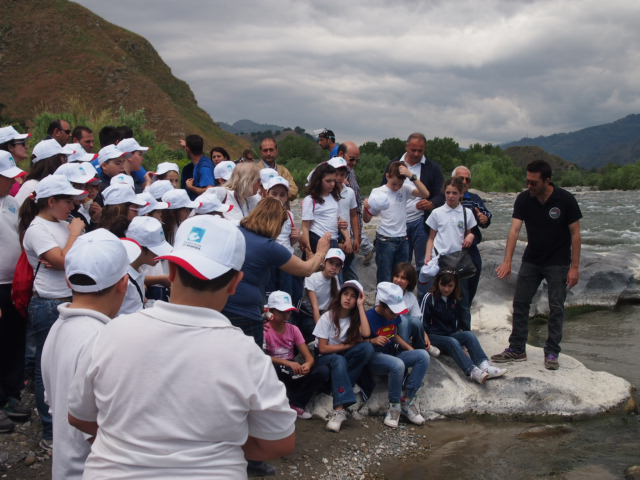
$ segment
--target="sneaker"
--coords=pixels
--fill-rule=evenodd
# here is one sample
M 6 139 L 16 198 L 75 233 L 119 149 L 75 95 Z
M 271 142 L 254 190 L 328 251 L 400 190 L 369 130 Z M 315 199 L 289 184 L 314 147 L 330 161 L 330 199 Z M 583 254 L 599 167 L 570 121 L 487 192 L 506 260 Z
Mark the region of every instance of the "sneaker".
M 470 379 L 475 381 L 480 384 L 484 384 L 489 377 L 487 372 L 484 371 L 474 366 L 473 370 L 471 371 L 469 375 Z
M 0 409 L 0 433 L 12 433 L 15 427 L 15 424 L 12 422 L 4 411 Z
M 549 370 L 558 370 L 559 366 L 558 357 L 558 355 L 551 353 L 545 355 L 544 364 L 545 368 Z
M 15 421 L 26 422 L 30 418 L 31 414 L 30 409 L 22 405 L 18 399 L 10 397 L 7 403 L 4 408 L 4 411 L 9 418 Z
M 52 454 L 53 446 L 53 440 L 49 440 L 42 438 L 38 444 L 38 446 L 48 454 L 50 455 Z
M 290 405 L 290 408 L 294 410 L 297 414 L 297 418 L 302 419 L 309 419 L 313 418 L 311 413 L 306 411 L 302 408 L 292 405 Z
M 399 422 L 401 412 L 401 408 L 400 404 L 396 403 L 391 403 L 388 411 L 386 415 L 384 420 L 384 424 L 392 428 L 398 428 Z
M 248 476 L 257 477 L 272 476 L 277 474 L 277 470 L 271 465 L 263 461 L 247 460 L 247 472 Z
M 504 351 L 491 357 L 491 360 L 496 363 L 517 362 L 522 361 L 526 361 L 527 357 L 525 352 L 519 353 L 515 351 L 510 348 L 506 348 Z
M 410 400 L 406 399 L 401 402 L 401 413 L 412 423 L 418 425 L 424 425 L 425 421 L 424 417 L 420 413 L 417 406 L 415 404 L 414 399 Z
M 327 430 L 335 432 L 339 432 L 342 424 L 347 418 L 347 414 L 346 410 L 342 409 L 343 410 L 334 410 L 330 415 L 326 427 Z
M 488 374 L 488 379 L 497 378 L 502 376 L 506 373 L 506 369 L 503 369 L 492 365 L 486 360 L 479 365 L 480 369 Z
M 441 353 L 438 347 L 434 346 L 435 345 L 431 345 L 426 349 L 430 356 L 435 357 L 433 358 L 439 357 L 440 353 Z

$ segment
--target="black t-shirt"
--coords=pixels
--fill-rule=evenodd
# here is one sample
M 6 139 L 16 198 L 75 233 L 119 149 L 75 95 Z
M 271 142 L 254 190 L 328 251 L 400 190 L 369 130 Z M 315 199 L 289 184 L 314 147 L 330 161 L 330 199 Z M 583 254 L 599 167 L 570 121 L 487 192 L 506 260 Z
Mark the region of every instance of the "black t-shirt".
M 543 205 L 527 191 L 521 192 L 516 199 L 512 217 L 524 221 L 527 233 L 528 243 L 523 256 L 523 261 L 540 265 L 569 265 L 571 258 L 571 238 L 569 225 L 583 217 L 577 202 L 572 194 L 563 189 L 554 186 L 554 191 L 547 201 Z

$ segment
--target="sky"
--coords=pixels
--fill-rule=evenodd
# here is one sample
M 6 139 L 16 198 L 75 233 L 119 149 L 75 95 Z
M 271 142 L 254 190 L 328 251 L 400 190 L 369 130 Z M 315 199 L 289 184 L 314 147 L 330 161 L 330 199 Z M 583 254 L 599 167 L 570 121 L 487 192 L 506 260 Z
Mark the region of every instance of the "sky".
M 309 131 L 326 127 L 336 132 L 337 141 L 378 141 L 390 137 L 404 138 L 416 130 L 430 137 L 452 137 L 464 147 L 474 143 L 497 143 L 575 130 L 616 120 L 632 113 L 640 113 L 640 2 L 633 0 L 455 0 L 338 1 L 278 0 L 245 1 L 159 0 L 78 0 L 80 4 L 109 21 L 141 35 L 149 40 L 177 77 L 189 83 L 199 104 L 216 120 L 230 123 L 242 119 L 291 127 L 300 126 Z

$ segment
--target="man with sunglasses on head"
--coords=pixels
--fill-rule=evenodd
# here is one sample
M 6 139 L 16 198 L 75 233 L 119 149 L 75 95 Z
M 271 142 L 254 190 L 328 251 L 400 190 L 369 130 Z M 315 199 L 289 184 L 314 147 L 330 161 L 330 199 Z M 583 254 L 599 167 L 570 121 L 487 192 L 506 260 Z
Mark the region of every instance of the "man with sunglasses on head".
M 463 179 L 464 193 L 461 202 L 464 206 L 472 211 L 476 220 L 476 226 L 471 230 L 474 235 L 474 240 L 472 245 L 469 249 L 469 253 L 477 271 L 474 276 L 461 282 L 464 293 L 461 305 L 464 313 L 463 330 L 470 330 L 471 317 L 470 312 L 471 305 L 476 293 L 481 274 L 482 262 L 478 246 L 482 239 L 480 228 L 487 228 L 491 222 L 492 214 L 486 207 L 482 198 L 478 195 L 469 191 L 471 180 L 471 172 L 468 167 L 461 165 L 454 168 L 451 175 L 453 177 L 457 177 Z
M 72 133 L 71 126 L 66 120 L 62 119 L 56 119 L 51 122 L 48 127 L 47 131 L 47 135 L 46 139 L 52 138 L 58 141 L 61 146 L 64 146 L 68 143 Z
M 518 195 L 514 204 L 511 229 L 508 236 L 503 263 L 496 270 L 498 278 L 506 278 L 511 272 L 512 260 L 519 233 L 524 222 L 528 241 L 519 270 L 513 304 L 513 323 L 508 348 L 491 358 L 493 362 L 527 361 L 526 348 L 530 304 L 542 280 L 546 280 L 549 305 L 548 336 L 544 346 L 544 367 L 549 370 L 558 370 L 559 364 L 558 359 L 564 319 L 564 304 L 567 289 L 578 284 L 581 243 L 580 220 L 582 215 L 575 197 L 564 189 L 555 186 L 551 181 L 551 166 L 543 160 L 537 160 L 527 164 L 527 189 Z

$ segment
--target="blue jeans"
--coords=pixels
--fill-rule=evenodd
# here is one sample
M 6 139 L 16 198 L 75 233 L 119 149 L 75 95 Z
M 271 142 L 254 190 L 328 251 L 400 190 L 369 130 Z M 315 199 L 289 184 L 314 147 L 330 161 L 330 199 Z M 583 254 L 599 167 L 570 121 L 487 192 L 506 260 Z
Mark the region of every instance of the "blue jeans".
M 429 356 L 426 350 L 420 349 L 421 350 L 402 351 L 397 356 L 376 352 L 374 353 L 369 362 L 369 367 L 372 374 L 379 375 L 388 374 L 388 397 L 390 403 L 398 403 L 401 401 L 403 380 L 406 368 L 413 367 L 407 379 L 405 388 L 406 395 L 409 399 L 413 398 L 421 386 L 429 365 Z
M 522 262 L 519 272 L 513 302 L 513 319 L 512 332 L 509 339 L 510 347 L 517 352 L 524 352 L 528 335 L 528 325 L 530 304 L 542 280 L 545 279 L 547 283 L 549 308 L 548 329 L 548 336 L 544 346 L 545 355 L 552 353 L 556 355 L 560 353 L 560 341 L 561 343 L 564 317 L 564 303 L 566 296 L 566 283 L 569 266 L 561 265 L 539 266 L 528 262 Z
M 424 329 L 421 316 L 411 316 L 410 314 L 400 315 L 400 323 L 398 326 L 398 333 L 400 337 L 415 348 L 420 349 L 426 348 L 426 344 L 424 340 Z
M 333 407 L 343 406 L 346 407 L 355 403 L 356 399 L 353 391 L 353 387 L 359 378 L 363 368 L 369 361 L 374 352 L 372 344 L 364 342 L 356 345 L 344 352 L 318 356 L 317 367 L 328 366 L 330 370 L 333 401 Z
M 396 263 L 407 262 L 409 258 L 409 244 L 406 237 L 384 237 L 377 234 L 375 239 L 377 275 L 377 283 L 384 282 L 391 282 L 393 269 Z
M 429 233 L 429 227 L 426 226 L 425 219 L 422 214 L 418 219 L 406 224 L 409 247 L 408 261 L 410 262 L 414 257 L 416 269 L 419 272 L 424 263 L 426 251 L 426 246 Z M 418 299 L 422 298 L 427 291 L 426 285 L 422 285 L 418 284 Z
M 470 331 L 457 331 L 451 335 L 447 336 L 434 334 L 430 334 L 430 339 L 432 344 L 439 348 L 441 352 L 452 357 L 456 363 L 463 371 L 468 376 L 473 368 L 488 359 L 475 335 Z M 463 349 L 463 346 L 467 348 L 468 356 Z
M 49 410 L 49 406 L 45 403 L 44 396 L 44 388 L 41 369 L 41 360 L 43 347 L 50 329 L 59 316 L 57 308 L 64 301 L 56 299 L 48 299 L 39 297 L 34 295 L 31 299 L 28 308 L 28 313 L 30 320 L 36 343 L 35 372 L 35 382 L 36 404 L 42 424 L 42 435 L 44 439 L 52 440 L 52 420 Z

